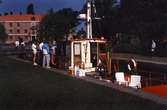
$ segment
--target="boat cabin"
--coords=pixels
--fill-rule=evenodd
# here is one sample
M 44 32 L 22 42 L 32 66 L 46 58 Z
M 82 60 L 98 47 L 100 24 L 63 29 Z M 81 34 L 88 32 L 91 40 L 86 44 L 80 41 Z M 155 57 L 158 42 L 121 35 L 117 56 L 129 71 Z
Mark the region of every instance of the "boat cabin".
M 79 38 L 81 39 L 77 39 L 66 41 L 62 41 L 58 42 L 56 55 L 57 57 L 57 61 L 60 62 L 61 59 L 61 65 L 59 64 L 59 67 L 63 67 L 67 69 L 68 69 L 68 67 L 74 68 L 75 66 L 80 65 L 77 63 L 82 62 L 83 66 L 84 66 L 83 68 L 88 70 L 95 71 L 95 67 L 99 66 L 98 65 L 98 61 L 100 60 L 102 61 L 106 60 L 106 39 L 102 38 Z

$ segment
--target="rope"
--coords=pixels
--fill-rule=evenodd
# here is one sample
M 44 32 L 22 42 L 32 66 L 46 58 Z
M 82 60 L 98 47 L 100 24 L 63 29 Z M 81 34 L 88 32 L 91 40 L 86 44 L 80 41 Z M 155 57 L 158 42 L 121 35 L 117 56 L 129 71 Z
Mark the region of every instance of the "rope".
M 100 31 L 102 38 L 103 36 L 102 30 L 100 25 L 99 20 L 97 20 L 99 28 L 100 28 Z

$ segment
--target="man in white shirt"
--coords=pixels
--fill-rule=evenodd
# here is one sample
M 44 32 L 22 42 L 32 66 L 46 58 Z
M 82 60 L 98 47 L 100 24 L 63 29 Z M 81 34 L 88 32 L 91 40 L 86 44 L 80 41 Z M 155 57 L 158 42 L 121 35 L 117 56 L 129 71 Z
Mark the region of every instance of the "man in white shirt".
M 156 44 L 153 39 L 152 42 L 151 48 L 152 54 L 152 56 L 153 58 L 155 53 L 153 52 L 155 52 Z
M 40 65 L 43 66 L 43 54 L 42 47 L 44 44 L 43 40 L 39 45 L 40 55 Z
M 15 48 L 17 52 L 19 49 L 19 41 L 15 41 Z

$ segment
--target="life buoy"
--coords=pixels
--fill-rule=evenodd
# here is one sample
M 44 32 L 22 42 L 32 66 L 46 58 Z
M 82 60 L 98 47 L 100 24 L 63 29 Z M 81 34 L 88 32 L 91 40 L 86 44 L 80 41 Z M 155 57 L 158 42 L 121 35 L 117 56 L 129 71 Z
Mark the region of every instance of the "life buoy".
M 131 70 L 135 70 L 136 69 L 136 65 L 137 65 L 134 59 L 130 59 L 128 62 L 128 68 L 131 72 Z M 133 66 L 135 67 L 132 68 L 130 67 L 130 63 L 133 62 Z

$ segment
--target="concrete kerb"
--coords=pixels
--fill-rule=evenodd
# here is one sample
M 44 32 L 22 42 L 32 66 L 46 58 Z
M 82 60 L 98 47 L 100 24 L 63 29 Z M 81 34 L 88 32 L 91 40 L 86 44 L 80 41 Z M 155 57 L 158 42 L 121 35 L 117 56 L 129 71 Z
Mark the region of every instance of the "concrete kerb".
M 81 76 L 83 77 L 69 75 L 67 71 L 61 70 L 56 68 L 52 68 L 47 70 L 53 71 L 57 73 L 64 74 L 72 77 L 79 78 L 79 79 L 94 83 L 105 86 L 110 87 L 114 89 L 118 90 L 122 92 L 129 93 L 131 95 L 137 96 L 148 100 L 151 100 L 157 103 L 162 104 L 167 106 L 167 97 L 163 96 L 162 96 L 148 92 L 144 91 L 138 91 L 135 89 L 129 87 L 121 86 L 117 84 L 110 82 L 105 81 L 107 80 L 101 80 L 86 76 Z M 18 60 L 21 61 L 25 62 L 27 63 L 31 63 L 28 61 L 26 61 L 22 59 L 17 58 L 13 58 Z M 12 58 L 14 57 L 9 57 Z

